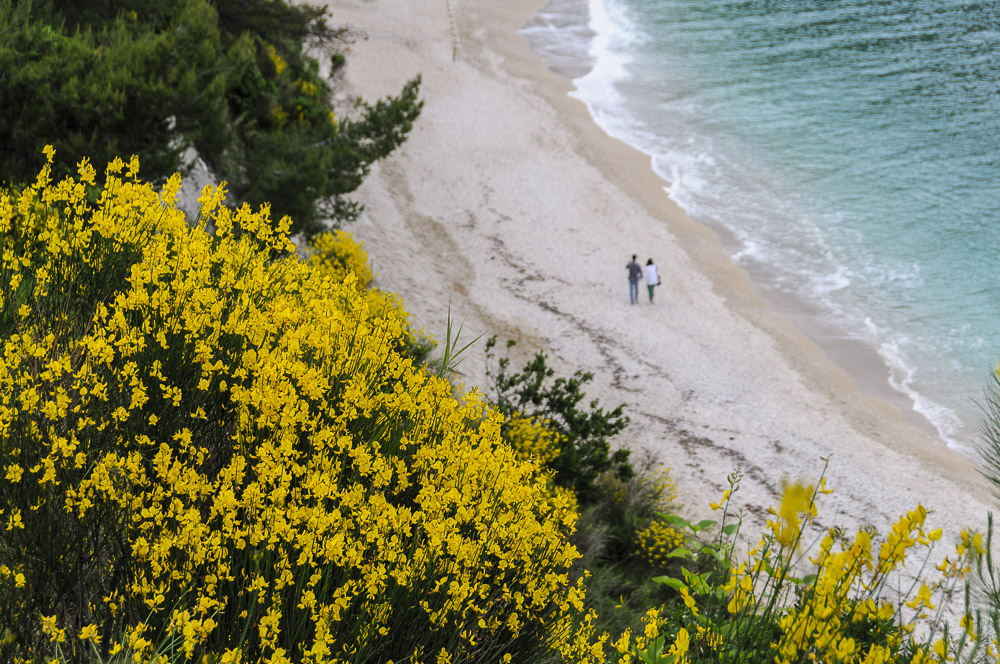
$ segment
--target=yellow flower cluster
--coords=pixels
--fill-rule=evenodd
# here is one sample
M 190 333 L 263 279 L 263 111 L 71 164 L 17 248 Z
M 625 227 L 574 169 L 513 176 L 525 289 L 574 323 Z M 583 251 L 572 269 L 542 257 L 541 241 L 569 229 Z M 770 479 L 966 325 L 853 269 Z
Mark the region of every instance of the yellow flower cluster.
M 409 323 L 409 318 L 402 298 L 397 294 L 372 288 L 373 276 L 363 244 L 355 241 L 350 233 L 339 230 L 320 234 L 314 237 L 307 248 L 307 261 L 316 275 L 342 282 L 352 273 L 356 289 L 367 290 L 365 300 L 370 316 L 396 320 L 404 329 L 402 337 L 395 340 L 396 350 L 405 355 L 411 356 L 429 352 L 434 346 L 434 342 L 424 330 L 414 330 Z
M 316 269 L 337 280 L 343 280 L 349 273 L 354 272 L 357 288 L 367 288 L 374 277 L 368 265 L 368 258 L 362 243 L 356 242 L 351 234 L 339 229 L 317 235 L 311 240 L 309 248 L 310 255 L 308 262 Z
M 813 499 L 815 490 L 813 486 L 797 482 L 785 485 L 778 510 L 770 509 L 770 513 L 775 515 L 779 518 L 775 520 L 768 520 L 768 525 L 779 544 L 786 549 L 798 543 L 804 519 L 810 520 L 816 516 L 816 509 Z
M 510 418 L 506 425 L 507 440 L 519 458 L 526 460 L 532 459 L 544 468 L 559 456 L 564 437 L 552 428 L 550 423 L 546 420 L 539 421 L 516 411 Z
M 190 228 L 173 203 L 181 182 L 176 175 L 159 192 L 137 178 L 138 162 L 110 164 L 99 200 L 89 201 L 84 183 L 94 184 L 94 170 L 82 162 L 78 179 L 50 182 L 51 161 L 21 195 L 0 197 L 0 525 L 4 534 L 0 551 L 0 610 L 14 616 L 15 642 L 39 656 L 49 635 L 66 635 L 63 650 L 97 642 L 138 662 L 155 661 L 167 641 L 187 659 L 310 663 L 367 660 L 461 661 L 472 656 L 522 662 L 581 638 L 569 616 L 582 609 L 582 588 L 570 585 L 567 574 L 577 553 L 565 540 L 577 516 L 564 495 L 553 495 L 533 465 L 518 461 L 500 437 L 501 419 L 474 395 L 457 401 L 448 382 L 426 374 L 395 350 L 405 334 L 405 320 L 359 286 L 357 270 L 338 277 L 289 255 L 288 219 L 272 224 L 267 212 L 223 207 L 224 189 L 206 188 L 201 197 L 201 225 Z M 50 567 L 36 565 L 49 532 L 72 541 L 53 543 Z M 63 597 L 70 586 L 71 604 L 28 605 L 31 597 Z M 322 247 L 346 246 L 337 236 Z
M 639 480 L 645 490 L 652 496 L 652 503 L 661 509 L 666 510 L 672 508 L 677 498 L 678 492 L 677 486 L 671 474 L 671 469 L 667 467 L 660 467 L 642 475 Z
M 295 80 L 295 86 L 299 88 L 302 93 L 309 97 L 315 97 L 317 93 L 318 89 L 315 83 L 304 80 L 300 78 Z
M 668 554 L 684 544 L 684 534 L 671 526 L 665 521 L 661 519 L 656 519 L 636 534 L 636 542 L 641 556 L 652 566 L 658 568 L 666 567 L 672 561 Z
M 612 658 L 608 660 L 617 664 L 630 664 L 634 661 L 647 662 L 654 662 L 658 664 L 689 664 L 688 653 L 691 647 L 690 633 L 684 628 L 678 629 L 671 643 L 663 630 L 667 620 L 661 614 L 659 609 L 654 608 L 647 611 L 642 618 L 642 632 L 633 635 L 630 627 L 626 628 L 618 640 L 611 643 L 610 654 Z
M 803 579 L 793 577 L 792 561 L 796 552 L 788 550 L 799 541 L 803 520 L 816 515 L 815 498 L 819 492 L 830 493 L 822 483 L 819 489 L 801 484 L 786 485 L 780 505 L 773 513 L 779 518 L 768 522 L 771 532 L 748 554 L 745 562 L 731 568 L 728 582 L 721 588 L 730 622 L 748 626 L 774 611 L 778 636 L 771 644 L 775 664 L 809 661 L 832 663 L 880 664 L 901 661 L 945 661 L 931 653 L 932 649 L 912 642 L 903 644 L 903 636 L 914 633 L 917 624 L 936 608 L 934 596 L 952 593 L 956 584 L 969 570 L 969 555 L 979 555 L 984 549 L 976 547 L 975 535 L 964 534 L 953 558 L 946 558 L 938 567 L 942 578 L 930 585 L 922 584 L 905 604 L 911 611 L 905 620 L 896 605 L 882 597 L 881 590 L 919 548 L 929 555 L 931 544 L 942 537 L 941 529 L 925 530 L 927 510 L 920 505 L 899 519 L 880 542 L 872 530 L 860 528 L 850 541 L 833 528 L 822 538 L 817 555 L 809 558 L 814 572 Z M 722 625 L 705 623 L 705 634 L 717 635 Z M 707 640 L 709 651 L 727 647 L 712 639 Z M 864 645 L 855 640 L 862 633 L 869 642 Z M 971 617 L 965 616 L 962 626 L 971 625 Z M 943 641 L 934 647 L 944 648 Z
M 899 646 L 898 637 L 891 637 L 886 645 L 875 644 L 862 653 L 854 639 L 848 636 L 851 624 L 867 620 L 888 621 L 896 618 L 896 609 L 891 602 L 878 598 L 874 592 L 885 584 L 888 575 L 898 569 L 915 546 L 924 545 L 941 537 L 940 529 L 924 532 L 927 511 L 920 505 L 900 518 L 883 541 L 876 546 L 869 531 L 862 529 L 856 533 L 852 542 L 844 542 L 836 552 L 834 532 L 828 533 L 821 543 L 818 557 L 812 560 L 817 569 L 816 580 L 806 591 L 802 598 L 780 621 L 781 637 L 775 645 L 778 663 L 799 661 L 801 652 L 810 652 L 829 662 L 858 661 L 872 664 L 895 661 Z M 934 608 L 929 587 L 923 584 L 910 604 L 911 608 Z M 913 622 L 926 615 L 918 613 L 912 617 L 908 632 L 912 630 Z
M 277 75 L 281 75 L 288 65 L 273 45 L 267 44 L 265 48 L 268 56 L 273 65 Z
M 276 104 L 271 110 L 271 116 L 278 127 L 283 127 L 287 124 L 288 118 L 288 113 L 280 104 Z

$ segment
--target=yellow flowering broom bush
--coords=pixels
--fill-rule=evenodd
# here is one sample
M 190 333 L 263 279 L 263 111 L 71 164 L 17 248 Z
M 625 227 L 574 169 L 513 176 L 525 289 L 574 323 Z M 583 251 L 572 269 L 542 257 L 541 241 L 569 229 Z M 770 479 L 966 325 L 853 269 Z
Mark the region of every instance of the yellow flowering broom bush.
M 317 275 L 329 277 L 335 281 L 344 281 L 348 274 L 354 273 L 355 287 L 362 290 L 367 289 L 366 301 L 370 309 L 378 312 L 380 316 L 397 318 L 405 332 L 394 341 L 395 349 L 404 356 L 412 358 L 416 363 L 425 363 L 436 344 L 424 331 L 414 331 L 410 325 L 401 297 L 396 294 L 372 288 L 373 276 L 363 244 L 356 242 L 351 234 L 340 229 L 316 235 L 309 241 L 307 261 Z
M 373 277 L 363 245 L 355 241 L 350 233 L 338 229 L 333 231 L 316 235 L 310 241 L 308 262 L 316 269 L 327 272 L 329 276 L 342 280 L 350 271 L 354 273 L 357 286 L 365 289 L 371 282 Z
M 636 544 L 640 554 L 649 565 L 656 569 L 662 569 L 667 567 L 674 561 L 671 555 L 675 550 L 683 545 L 685 541 L 684 533 L 676 529 L 665 520 L 656 518 L 636 534 Z
M 665 636 L 640 654 L 646 662 L 770 662 L 788 664 L 807 662 L 873 664 L 969 661 L 983 649 L 976 613 L 966 601 L 958 633 L 949 630 L 943 612 L 945 603 L 959 591 L 975 560 L 986 552 L 981 536 L 964 530 L 954 552 L 937 564 L 938 576 L 932 581 L 907 581 L 913 589 L 890 593 L 891 582 L 901 580 L 900 571 L 912 562 L 922 570 L 943 531 L 926 527 L 927 510 L 919 505 L 900 518 L 884 537 L 864 527 L 850 537 L 834 527 L 824 534 L 814 555 L 806 558 L 802 540 L 805 524 L 817 515 L 816 502 L 819 493 L 829 493 L 821 479 L 819 487 L 797 483 L 787 484 L 765 535 L 740 561 L 735 560 L 732 537 L 737 535 L 740 521 L 726 523 L 732 493 L 737 486 L 738 474 L 730 477 L 732 487 L 713 509 L 723 509 L 723 529 L 715 544 L 706 544 L 701 554 L 721 565 L 722 577 L 711 567 L 705 572 L 688 565 L 680 578 L 660 577 L 653 580 L 671 586 L 681 595 L 672 619 L 660 627 Z M 668 651 L 669 635 L 684 632 L 685 649 L 682 658 Z
M 507 440 L 519 458 L 526 460 L 533 460 L 542 466 L 546 466 L 558 457 L 560 449 L 564 436 L 555 431 L 548 420 L 527 416 L 518 411 L 513 413 L 509 418 L 507 424 Z
M 338 280 L 289 255 L 288 220 L 272 225 L 267 210 L 223 207 L 224 189 L 204 190 L 200 225 L 191 228 L 173 204 L 181 180 L 174 175 L 159 192 L 137 177 L 138 163 L 113 162 L 99 188 L 91 165 L 81 162 L 77 179 L 50 182 L 51 152 L 47 163 L 32 186 L 0 198 L 0 556 L 0 659 L 5 661 L 86 660 L 93 654 L 139 662 L 158 660 L 228 662 L 547 661 L 585 636 L 571 634 L 571 614 L 582 606 L 582 589 L 566 579 L 576 552 L 567 542 L 576 513 L 546 488 L 544 479 L 500 441 L 501 419 L 474 396 L 456 401 L 447 382 L 429 375 L 396 351 L 406 322 L 357 285 L 353 272 Z

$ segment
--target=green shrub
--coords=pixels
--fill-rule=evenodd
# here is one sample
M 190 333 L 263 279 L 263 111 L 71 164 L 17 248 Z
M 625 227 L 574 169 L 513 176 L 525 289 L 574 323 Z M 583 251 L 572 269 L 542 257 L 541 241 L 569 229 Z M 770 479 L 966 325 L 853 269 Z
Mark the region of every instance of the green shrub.
M 630 453 L 628 449 L 611 450 L 610 439 L 627 427 L 628 418 L 623 415 L 623 405 L 608 412 L 603 411 L 596 399 L 581 407 L 585 395 L 581 388 L 594 377 L 588 372 L 576 371 L 571 378 L 554 377 L 554 371 L 546 365 L 546 356 L 540 352 L 519 371 L 512 373 L 508 356 L 499 358 L 494 369 L 496 337 L 492 337 L 486 344 L 490 398 L 505 419 L 504 432 L 508 437 L 510 428 L 521 418 L 526 417 L 536 422 L 542 422 L 559 437 L 558 454 L 545 465 L 552 473 L 556 484 L 571 489 L 583 506 L 595 502 L 600 492 L 597 482 L 600 476 L 609 471 L 623 481 L 635 474 L 628 460 Z M 514 345 L 515 341 L 507 341 L 507 349 Z
M 596 613 L 596 624 L 610 635 L 621 635 L 626 629 L 639 630 L 649 609 L 664 604 L 672 592 L 666 587 L 648 583 L 651 576 L 665 573 L 677 565 L 672 558 L 665 567 L 657 545 L 675 544 L 668 550 L 673 550 L 682 543 L 677 536 L 681 534 L 661 516 L 676 511 L 674 502 L 676 488 L 668 470 L 662 467 L 653 455 L 645 453 L 634 464 L 634 475 L 628 480 L 622 480 L 608 471 L 598 481 L 599 492 L 595 501 L 581 508 L 576 532 L 570 538 L 582 555 L 574 568 L 578 574 L 587 576 L 588 604 Z M 651 547 L 657 555 L 649 556 Z M 667 535 L 664 540 L 657 535 Z

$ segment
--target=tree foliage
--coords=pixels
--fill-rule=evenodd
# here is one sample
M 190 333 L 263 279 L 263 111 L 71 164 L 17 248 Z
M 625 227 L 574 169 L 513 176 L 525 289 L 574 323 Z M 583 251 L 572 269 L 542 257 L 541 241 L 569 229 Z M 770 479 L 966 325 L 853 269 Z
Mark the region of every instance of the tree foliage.
M 108 162 L 120 155 L 138 154 L 150 179 L 160 180 L 185 167 L 181 155 L 192 146 L 226 182 L 234 198 L 258 205 L 269 201 L 273 217 L 292 216 L 294 231 L 311 235 L 320 230 L 323 217 L 337 223 L 357 217 L 359 206 L 345 197 L 359 186 L 372 164 L 401 145 L 419 112 L 419 78 L 408 83 L 399 95 L 371 104 L 359 100 L 350 117 L 336 118 L 331 107 L 332 88 L 320 75 L 319 65 L 305 50 L 310 40 L 330 40 L 337 34 L 326 25 L 325 9 L 277 0 L 174 0 L 156 3 L 133 0 L 41 0 L 35 3 L 0 0 L 0 106 L 0 140 L 6 157 L 0 164 L 0 181 L 22 185 L 32 179 L 42 147 L 51 144 L 68 164 L 89 156 L 95 164 Z

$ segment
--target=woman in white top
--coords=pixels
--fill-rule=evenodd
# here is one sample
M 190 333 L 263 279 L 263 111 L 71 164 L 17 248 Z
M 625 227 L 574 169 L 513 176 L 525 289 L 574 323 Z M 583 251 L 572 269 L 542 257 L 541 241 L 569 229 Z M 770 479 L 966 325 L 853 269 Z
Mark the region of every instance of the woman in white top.
M 654 296 L 654 287 L 660 284 L 660 279 L 658 269 L 656 265 L 654 265 L 652 258 L 649 258 L 645 267 L 645 279 L 648 291 L 650 304 L 652 304 Z

